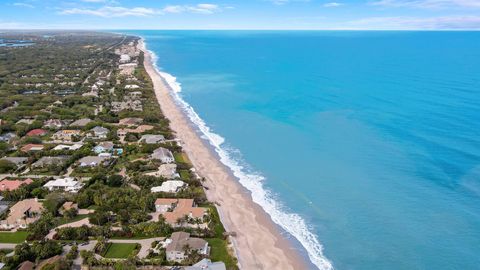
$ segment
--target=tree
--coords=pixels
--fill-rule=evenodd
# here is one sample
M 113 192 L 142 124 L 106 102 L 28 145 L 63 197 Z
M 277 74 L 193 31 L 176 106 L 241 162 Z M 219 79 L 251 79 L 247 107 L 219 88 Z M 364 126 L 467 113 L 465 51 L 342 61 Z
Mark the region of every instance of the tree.
M 111 187 L 120 187 L 123 183 L 123 177 L 120 175 L 113 175 L 109 177 L 108 178 L 106 184 Z
M 0 173 L 5 173 L 10 172 L 16 169 L 16 165 L 14 163 L 7 160 L 0 160 Z
M 63 194 L 54 192 L 56 193 L 51 193 L 46 196 L 43 205 L 47 211 L 48 211 L 54 215 L 56 215 L 58 210 L 60 207 L 65 201 Z

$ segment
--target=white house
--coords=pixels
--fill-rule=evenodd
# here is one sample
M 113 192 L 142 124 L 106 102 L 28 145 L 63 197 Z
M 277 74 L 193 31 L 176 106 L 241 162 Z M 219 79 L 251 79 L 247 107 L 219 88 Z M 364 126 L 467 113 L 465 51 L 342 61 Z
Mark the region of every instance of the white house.
M 163 163 L 173 163 L 174 161 L 174 157 L 171 151 L 165 148 L 161 147 L 155 149 L 151 156 L 152 159 L 160 160 Z
M 65 178 L 61 178 L 47 182 L 44 186 L 45 187 L 51 191 L 56 190 L 61 190 L 69 192 L 76 193 L 82 188 L 84 184 L 78 181 L 71 177 L 67 177 Z
M 160 192 L 173 193 L 177 193 L 180 189 L 186 185 L 185 182 L 178 180 L 169 180 L 164 182 L 163 182 L 161 186 L 152 187 L 151 190 L 151 192 Z

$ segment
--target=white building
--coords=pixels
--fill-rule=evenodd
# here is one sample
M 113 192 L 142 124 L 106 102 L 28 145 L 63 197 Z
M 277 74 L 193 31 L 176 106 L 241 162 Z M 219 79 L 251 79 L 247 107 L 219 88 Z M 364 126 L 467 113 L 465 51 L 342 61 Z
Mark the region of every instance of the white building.
M 121 56 L 120 54 L 120 61 L 118 62 L 123 63 L 127 63 L 131 61 L 131 60 L 130 56 L 126 54 L 122 54 Z
M 61 178 L 47 182 L 44 186 L 45 187 L 51 191 L 56 190 L 61 190 L 69 192 L 76 193 L 83 187 L 83 183 L 80 182 L 71 177 L 66 177 L 68 178 Z
M 174 157 L 171 151 L 165 148 L 161 147 L 155 149 L 151 156 L 152 159 L 160 160 L 163 163 L 173 163 L 174 161 Z
M 169 180 L 164 182 L 163 182 L 161 186 L 152 187 L 151 190 L 151 192 L 160 192 L 173 193 L 177 193 L 181 188 L 185 186 L 185 182 L 178 180 Z

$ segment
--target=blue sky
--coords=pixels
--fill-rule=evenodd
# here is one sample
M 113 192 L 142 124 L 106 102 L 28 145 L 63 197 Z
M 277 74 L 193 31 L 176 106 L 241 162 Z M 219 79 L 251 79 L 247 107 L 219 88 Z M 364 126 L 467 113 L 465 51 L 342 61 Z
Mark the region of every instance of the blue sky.
M 480 0 L 331 0 L 248 0 L 234 1 L 202 0 L 198 1 L 156 0 L 0 0 L 0 29 L 22 29 L 37 28 L 44 29 L 480 29 Z

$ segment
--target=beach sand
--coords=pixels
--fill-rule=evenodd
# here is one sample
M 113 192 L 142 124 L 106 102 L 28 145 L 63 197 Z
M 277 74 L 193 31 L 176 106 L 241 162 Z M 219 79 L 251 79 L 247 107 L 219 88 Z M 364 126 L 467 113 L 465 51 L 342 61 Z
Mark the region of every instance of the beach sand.
M 145 54 L 144 65 L 153 82 L 156 97 L 164 114 L 170 121 L 170 125 L 177 137 L 182 143 L 183 148 L 199 175 L 206 178 L 205 186 L 207 186 L 206 194 L 209 200 L 218 203 L 217 207 L 223 224 L 228 232 L 236 232 L 236 236 L 232 238 L 241 269 L 279 269 L 283 270 L 294 269 L 308 269 L 307 264 L 289 241 L 281 236 L 279 227 L 274 223 L 263 209 L 252 201 L 250 193 L 238 183 L 227 167 L 222 164 L 216 154 L 198 135 L 189 119 L 177 105 L 170 93 L 170 89 L 155 68 L 149 51 L 145 49 L 143 41 L 139 45 Z

